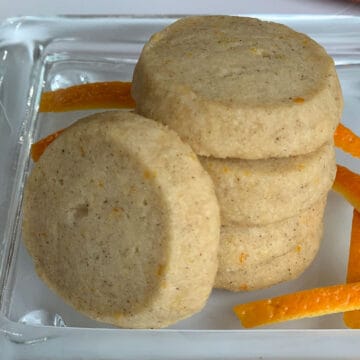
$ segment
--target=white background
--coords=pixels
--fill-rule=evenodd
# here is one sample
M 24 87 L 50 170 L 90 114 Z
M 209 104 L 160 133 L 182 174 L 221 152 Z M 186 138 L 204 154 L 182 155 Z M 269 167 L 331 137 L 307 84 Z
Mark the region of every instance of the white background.
M 350 15 L 360 15 L 360 0 L 338 0 L 242 0 L 157 0 L 64 0 L 0 0 L 0 21 L 10 17 L 24 15 L 46 15 L 69 14 L 172 14 L 230 14 L 279 13 Z

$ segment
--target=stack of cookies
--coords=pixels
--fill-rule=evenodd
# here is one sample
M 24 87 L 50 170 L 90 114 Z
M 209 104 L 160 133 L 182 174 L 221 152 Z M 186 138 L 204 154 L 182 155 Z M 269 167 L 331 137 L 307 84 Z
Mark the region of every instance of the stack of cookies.
M 68 303 L 91 318 L 123 327 L 138 328 L 155 328 L 168 326 L 201 310 L 214 287 L 237 291 L 263 288 L 298 276 L 313 261 L 321 240 L 326 197 L 334 178 L 336 168 L 332 138 L 342 111 L 342 97 L 333 62 L 324 49 L 306 36 L 295 32 L 284 26 L 248 18 L 211 16 L 185 18 L 154 35 L 144 48 L 135 70 L 132 89 L 138 114 L 120 111 L 100 113 L 77 121 L 49 145 L 27 179 L 23 204 L 23 238 L 39 276 Z
M 221 229 L 218 271 L 214 287 L 236 291 L 264 288 L 296 277 L 303 272 L 315 257 L 322 237 L 323 217 L 327 194 L 335 177 L 336 167 L 333 143 L 333 134 L 342 113 L 342 95 L 333 61 L 321 46 L 305 35 L 296 32 L 283 25 L 247 18 L 224 16 L 201 16 L 181 19 L 153 36 L 144 48 L 134 73 L 132 93 L 135 100 L 137 113 L 163 123 L 177 132 L 183 141 L 190 144 L 214 182 L 221 213 Z

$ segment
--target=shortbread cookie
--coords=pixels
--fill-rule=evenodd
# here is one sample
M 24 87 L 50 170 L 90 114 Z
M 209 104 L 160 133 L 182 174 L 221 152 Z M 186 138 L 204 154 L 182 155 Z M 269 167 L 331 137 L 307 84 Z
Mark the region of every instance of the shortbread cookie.
M 27 182 L 24 201 L 23 237 L 26 247 L 33 258 L 38 275 L 67 302 L 92 318 L 122 327 L 137 328 L 157 328 L 166 326 L 198 312 L 204 305 L 212 289 L 217 269 L 217 255 L 220 227 L 219 210 L 212 182 L 190 147 L 182 142 L 176 133 L 155 122 L 131 113 L 118 111 L 97 114 L 81 120 L 69 128 L 49 146 L 34 168 Z
M 226 16 L 196 16 L 181 19 L 154 35 L 144 47 L 134 72 L 132 90 L 138 113 L 166 124 L 177 132 L 184 141 L 190 144 L 197 154 L 222 158 L 230 157 L 248 159 L 291 156 L 312 152 L 331 139 L 340 118 L 343 104 L 341 91 L 333 60 L 320 45 L 305 35 L 294 31 L 283 25 L 250 18 Z
M 323 216 L 326 200 L 322 199 L 299 215 L 293 217 L 283 221 L 263 226 L 251 227 L 222 226 L 219 253 L 219 268 L 214 287 L 233 291 L 261 289 L 298 277 L 311 263 L 317 254 L 321 240 L 323 228 Z
M 243 226 L 262 225 L 282 220 L 294 216 L 327 194 L 333 183 L 336 173 L 336 167 L 335 152 L 332 144 L 325 144 L 318 150 L 309 154 L 285 158 L 277 158 L 261 160 L 219 159 L 208 157 L 199 157 L 202 164 L 213 179 L 220 207 L 222 225 L 236 224 Z

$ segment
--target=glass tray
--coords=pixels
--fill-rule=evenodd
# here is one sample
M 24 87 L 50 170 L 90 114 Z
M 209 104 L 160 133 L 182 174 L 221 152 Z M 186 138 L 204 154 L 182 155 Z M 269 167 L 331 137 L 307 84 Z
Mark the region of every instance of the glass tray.
M 202 312 L 167 329 L 161 330 L 135 330 L 119 329 L 90 320 L 67 305 L 37 278 L 30 258 L 21 242 L 21 206 L 24 181 L 31 168 L 29 153 L 31 143 L 44 136 L 71 123 L 88 112 L 45 114 L 38 113 L 39 98 L 43 90 L 52 90 L 80 83 L 110 80 L 131 80 L 133 69 L 144 42 L 155 32 L 174 21 L 177 17 L 68 17 L 36 18 L 30 17 L 9 19 L 0 26 L 0 336 L 0 359 L 197 359 L 214 358 L 239 359 L 358 358 L 360 351 L 360 331 L 345 329 L 341 314 L 302 320 L 251 330 L 243 330 L 231 309 L 235 304 L 292 291 L 344 282 L 345 278 L 352 213 L 352 208 L 338 195 L 330 193 L 326 211 L 324 239 L 318 257 L 299 279 L 264 290 L 248 293 L 230 293 L 223 291 L 214 291 Z M 283 23 L 308 34 L 322 44 L 335 59 L 346 102 L 342 122 L 360 134 L 360 18 L 345 16 L 254 16 Z M 338 151 L 337 161 L 360 173 L 360 161 Z

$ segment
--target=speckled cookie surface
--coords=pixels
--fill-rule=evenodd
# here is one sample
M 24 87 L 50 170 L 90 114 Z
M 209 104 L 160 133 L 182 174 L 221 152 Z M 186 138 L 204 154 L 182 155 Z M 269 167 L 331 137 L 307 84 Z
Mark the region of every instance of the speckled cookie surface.
M 325 144 L 319 149 L 309 154 L 285 158 L 278 158 L 259 160 L 219 159 L 208 157 L 199 157 L 202 164 L 213 180 L 220 206 L 222 225 L 228 225 L 235 224 L 243 226 L 262 225 L 282 220 L 294 216 L 327 194 L 333 183 L 336 173 L 336 167 L 335 152 L 332 144 Z
M 219 258 L 219 268 L 214 287 L 235 291 L 245 291 L 265 288 L 297 277 L 311 264 L 317 253 L 320 245 L 323 229 L 323 216 L 326 200 L 322 199 L 300 214 L 286 220 L 264 226 L 250 227 L 222 226 L 220 241 Z
M 217 269 L 217 255 L 220 225 L 218 206 L 211 179 L 201 166 L 196 156 L 188 145 L 184 144 L 174 132 L 155 122 L 128 112 L 107 112 L 82 119 L 69 128 L 55 141 L 51 144 L 35 166 L 27 181 L 24 202 L 23 238 L 28 251 L 32 255 L 38 275 L 67 302 L 90 317 L 122 327 L 139 328 L 154 328 L 163 327 L 194 314 L 204 306 L 212 288 Z
M 181 19 L 153 36 L 144 47 L 134 72 L 132 94 L 136 102 L 136 111 L 145 116 L 167 124 L 176 131 L 185 142 L 189 143 L 197 154 L 222 158 L 231 157 L 247 159 L 255 159 L 303 154 L 313 151 L 331 139 L 342 113 L 342 95 L 333 61 L 321 46 L 305 35 L 296 32 L 285 26 L 252 18 L 224 16 L 196 16 Z

